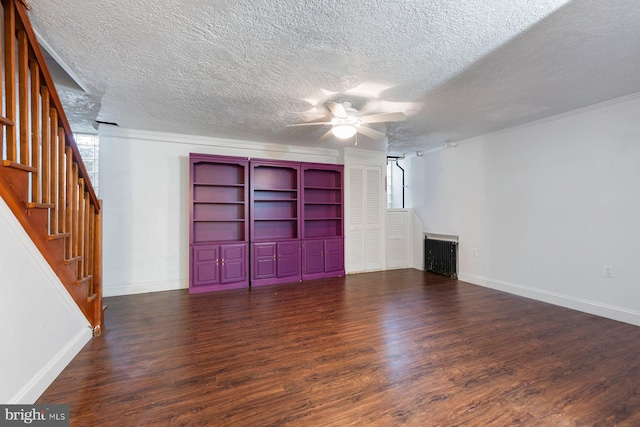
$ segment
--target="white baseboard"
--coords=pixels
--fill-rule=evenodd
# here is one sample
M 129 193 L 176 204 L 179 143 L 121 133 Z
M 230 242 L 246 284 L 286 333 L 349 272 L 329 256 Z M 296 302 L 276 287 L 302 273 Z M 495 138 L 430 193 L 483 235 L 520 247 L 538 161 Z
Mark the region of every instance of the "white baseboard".
M 90 327 L 83 327 L 40 371 L 24 386 L 18 392 L 7 404 L 33 404 L 52 383 L 73 359 L 92 338 L 92 331 Z
M 462 281 L 524 297 L 591 314 L 634 325 L 640 326 L 640 312 L 620 307 L 604 304 L 597 302 L 533 288 L 498 280 L 470 274 L 460 273 L 458 279 Z
M 109 287 L 105 286 L 103 289 L 103 296 L 106 297 L 137 294 L 182 289 L 188 289 L 188 281 L 184 280 L 174 280 L 176 281 L 152 282 L 136 284 L 131 284 L 123 286 Z

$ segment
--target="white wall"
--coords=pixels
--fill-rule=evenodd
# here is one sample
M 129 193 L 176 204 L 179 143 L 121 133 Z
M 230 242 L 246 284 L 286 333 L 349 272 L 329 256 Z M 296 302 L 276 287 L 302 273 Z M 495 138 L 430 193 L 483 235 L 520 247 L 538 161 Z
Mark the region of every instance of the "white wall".
M 550 119 L 461 142 L 454 148 L 448 148 L 410 159 L 408 207 L 414 208 L 424 223 L 425 232 L 460 235 L 459 257 L 460 279 L 631 323 L 640 325 L 640 269 L 638 243 L 640 236 L 640 95 L 631 96 Z M 603 278 L 604 265 L 614 265 L 614 278 Z M 473 257 L 472 248 L 477 248 L 479 256 Z
M 31 404 L 40 396 L 63 369 L 91 338 L 92 333 L 89 323 L 42 256 L 4 201 L 0 198 L 0 377 L 0 404 L 14 403 Z
M 273 144 L 123 129 L 112 127 L 100 127 L 100 187 L 103 200 L 103 230 L 104 236 L 103 259 L 104 296 L 131 294 L 184 288 L 188 288 L 188 226 L 189 218 L 188 189 L 188 156 L 190 152 L 258 158 L 329 163 L 337 163 L 338 154 L 337 150 L 288 146 Z

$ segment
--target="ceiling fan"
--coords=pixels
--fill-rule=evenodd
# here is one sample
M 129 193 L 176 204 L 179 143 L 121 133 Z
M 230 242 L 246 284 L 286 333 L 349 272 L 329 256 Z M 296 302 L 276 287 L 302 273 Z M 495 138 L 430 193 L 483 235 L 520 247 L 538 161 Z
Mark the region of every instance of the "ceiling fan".
M 363 116 L 359 116 L 357 111 L 350 102 L 345 102 L 341 103 L 328 103 L 327 106 L 331 112 L 331 121 L 301 123 L 287 125 L 288 127 L 318 125 L 330 125 L 331 129 L 320 138 L 325 139 L 332 135 L 340 139 L 347 139 L 359 133 L 375 140 L 383 138 L 385 134 L 367 126 L 367 124 L 374 123 L 401 121 L 406 120 L 406 115 L 401 112 L 375 114 Z

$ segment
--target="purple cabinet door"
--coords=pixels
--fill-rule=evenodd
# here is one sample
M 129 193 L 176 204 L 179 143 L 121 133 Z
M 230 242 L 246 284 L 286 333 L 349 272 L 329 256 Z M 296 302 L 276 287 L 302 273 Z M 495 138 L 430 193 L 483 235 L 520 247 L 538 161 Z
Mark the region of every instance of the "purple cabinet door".
M 327 239 L 325 242 L 325 272 L 341 271 L 344 270 L 344 247 L 342 239 Z
M 300 260 L 299 241 L 291 241 L 289 242 L 278 242 L 277 246 L 278 252 L 278 277 L 283 277 L 300 276 Z
M 306 240 L 303 245 L 304 261 L 304 274 L 324 273 L 324 241 L 320 239 L 321 240 Z
M 253 279 L 263 279 L 276 277 L 276 243 L 255 243 L 253 246 L 253 255 L 252 259 L 253 267 Z
M 225 283 L 238 282 L 246 279 L 247 263 L 247 257 L 246 244 L 242 243 L 240 244 L 236 244 L 220 245 L 220 282 L 224 284 Z
M 219 283 L 218 251 L 219 249 L 218 245 L 212 245 L 208 246 L 199 246 L 193 248 L 192 269 L 193 286 L 199 286 Z

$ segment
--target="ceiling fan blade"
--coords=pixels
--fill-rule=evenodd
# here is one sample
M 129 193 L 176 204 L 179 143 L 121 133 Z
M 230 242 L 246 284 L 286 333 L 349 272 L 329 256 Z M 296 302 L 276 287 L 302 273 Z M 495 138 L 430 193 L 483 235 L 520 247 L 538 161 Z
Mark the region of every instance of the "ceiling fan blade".
M 335 117 L 343 118 L 347 118 L 348 116 L 346 111 L 343 105 L 339 103 L 328 103 L 327 105 L 330 110 Z
M 401 112 L 396 112 L 394 113 L 385 113 L 369 115 L 360 117 L 360 121 L 363 123 L 376 123 L 385 122 L 406 121 L 406 115 Z
M 385 134 L 377 131 L 373 129 L 366 126 L 361 126 L 357 128 L 357 132 L 375 140 L 383 138 L 386 136 Z
M 291 124 L 285 125 L 288 127 L 307 126 L 316 125 L 330 125 L 333 123 L 329 122 L 310 122 L 306 123 Z
M 328 131 L 320 137 L 320 140 L 324 140 L 328 139 L 333 136 L 332 129 L 331 129 Z

